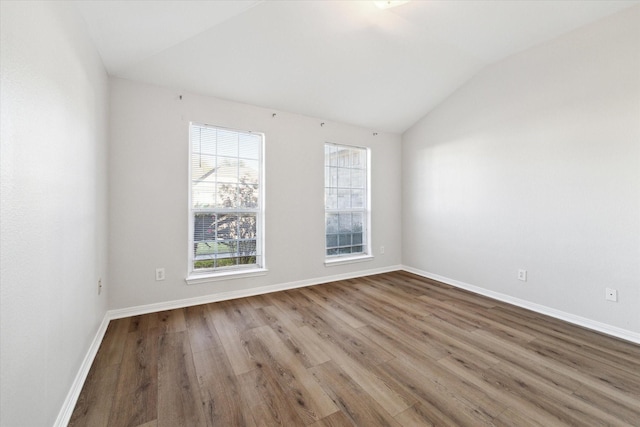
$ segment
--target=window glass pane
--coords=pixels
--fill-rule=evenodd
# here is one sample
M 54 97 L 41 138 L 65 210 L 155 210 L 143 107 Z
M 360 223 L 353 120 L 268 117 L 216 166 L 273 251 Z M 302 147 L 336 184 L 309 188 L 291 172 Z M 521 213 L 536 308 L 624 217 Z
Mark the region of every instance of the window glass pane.
M 352 230 L 357 231 L 363 231 L 364 229 L 364 224 L 363 222 L 364 218 L 364 214 L 355 212 L 351 214 L 352 220 Z
M 217 215 L 217 220 L 215 226 L 215 230 L 217 239 L 227 240 L 231 240 L 237 238 L 238 216 L 236 213 L 221 213 Z
M 243 208 L 256 208 L 258 205 L 258 188 L 257 184 L 253 184 L 249 185 L 241 185 L 237 187 L 238 195 L 238 207 Z
M 203 125 L 191 124 L 190 131 L 191 158 L 190 163 L 191 187 L 191 207 L 207 212 L 193 212 L 193 235 L 189 237 L 193 245 L 190 249 L 194 270 L 205 269 L 228 268 L 246 264 L 255 265 L 263 256 L 259 253 L 261 236 L 258 235 L 258 226 L 261 215 L 260 185 L 262 162 L 262 135 L 240 132 Z M 243 212 L 234 212 L 233 209 L 243 209 Z
M 239 239 L 255 239 L 257 234 L 257 215 L 249 213 L 244 213 L 239 217 L 238 230 L 238 234 Z
M 216 166 L 216 157 L 214 156 L 204 154 L 194 153 L 192 156 L 191 172 L 191 176 L 193 180 L 202 181 L 207 180 L 211 180 L 213 174 L 213 180 L 215 177 L 214 173 Z
M 238 265 L 238 259 L 233 257 L 224 257 L 226 258 L 217 259 L 216 262 L 216 267 L 218 268 L 227 267 L 231 267 L 237 265 Z
M 336 191 L 338 191 L 337 207 L 339 209 L 349 209 L 351 206 L 351 190 L 346 190 L 340 189 Z
M 325 190 L 325 203 L 326 209 L 331 209 L 329 210 L 337 209 L 338 205 L 338 190 L 331 188 Z
M 198 182 L 194 181 L 192 184 L 192 207 L 197 208 L 204 208 L 214 206 L 216 203 L 216 196 L 215 192 L 216 188 L 215 184 L 210 183 L 206 182 Z
M 216 243 L 216 254 L 218 254 L 220 258 L 227 258 L 231 255 L 236 253 L 235 240 L 222 240 L 217 242 Z
M 212 230 L 212 226 L 215 222 L 215 214 L 196 214 L 194 217 L 194 242 L 198 242 L 207 240 L 211 240 L 215 239 Z
M 344 168 L 348 168 L 350 165 L 350 149 L 346 148 L 338 148 L 337 157 L 337 165 L 340 167 Z
M 236 132 L 228 130 L 218 129 L 217 132 L 217 156 L 237 157 L 239 153 L 238 152 L 238 148 L 239 134 Z
M 363 242 L 362 235 L 361 231 L 360 233 L 353 233 L 352 238 L 352 244 L 357 245 L 362 244 Z
M 338 214 L 326 214 L 326 233 L 328 234 L 333 233 L 337 233 L 338 231 Z
M 352 168 L 357 169 L 365 169 L 366 167 L 365 155 L 366 151 L 364 150 L 355 150 L 351 151 L 351 164 Z
M 327 234 L 326 237 L 326 247 L 329 248 L 335 247 L 338 246 L 338 235 L 336 234 Z
M 216 154 L 216 131 L 214 130 L 202 127 L 195 127 L 192 131 L 193 144 L 192 145 L 192 150 L 194 153 L 214 155 Z
M 339 223 L 338 228 L 340 232 L 349 232 L 351 231 L 352 221 L 351 222 L 352 214 L 350 213 L 342 213 L 338 214 L 339 219 Z
M 367 149 L 347 146 L 343 146 L 327 143 L 325 147 L 325 246 L 327 256 L 335 256 L 366 253 L 367 247 L 367 225 L 365 221 L 368 217 L 367 186 Z
M 259 180 L 259 162 L 256 160 L 240 160 L 239 165 L 239 170 L 240 182 L 257 184 Z
M 238 193 L 238 184 L 217 184 L 217 203 L 216 207 L 223 208 L 236 208 L 239 200 Z
M 240 241 L 239 248 L 239 254 L 245 257 L 251 256 L 255 256 L 256 252 L 257 242 L 256 240 L 249 240 L 245 241 Z
M 365 194 L 363 190 L 350 190 L 351 196 L 351 207 L 356 208 L 364 208 L 365 206 L 364 194 Z
M 259 135 L 247 134 L 240 134 L 239 141 L 239 157 L 246 159 L 259 160 L 259 150 L 261 141 L 261 137 Z
M 357 169 L 352 169 L 351 172 L 351 187 L 356 188 L 361 188 L 361 189 L 365 188 L 366 178 L 366 172 L 365 170 Z
M 212 259 L 208 260 L 195 260 L 194 263 L 194 269 L 213 269 L 215 266 L 215 261 Z
M 324 155 L 328 156 L 328 164 L 331 166 L 337 166 L 337 164 L 338 152 L 337 154 L 338 148 L 334 145 L 328 145 L 326 146 L 325 147 L 325 154 L 327 151 L 327 147 L 329 152 L 330 153 Z M 327 158 L 324 163 L 327 164 Z
M 334 167 L 326 167 L 325 170 L 325 187 L 333 187 L 333 188 L 337 187 L 338 183 L 338 168 Z
M 341 246 L 347 246 L 351 245 L 351 234 L 348 233 L 338 234 L 338 245 Z
M 218 157 L 217 161 L 216 178 L 218 182 L 238 183 L 239 167 L 239 163 L 237 158 Z
M 351 188 L 350 170 L 346 168 L 338 168 L 338 187 L 341 188 Z

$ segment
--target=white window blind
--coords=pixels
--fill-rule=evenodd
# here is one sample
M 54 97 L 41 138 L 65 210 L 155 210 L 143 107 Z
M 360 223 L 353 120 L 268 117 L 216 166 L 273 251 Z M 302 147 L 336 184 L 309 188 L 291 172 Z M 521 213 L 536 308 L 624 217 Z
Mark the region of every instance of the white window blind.
M 369 251 L 369 238 L 368 161 L 368 149 L 330 143 L 325 143 L 325 216 L 326 254 L 327 258 L 366 255 Z
M 263 134 L 244 132 L 206 125 L 190 123 L 190 263 L 192 272 L 210 272 L 254 267 L 259 268 L 263 266 L 262 193 L 262 158 Z

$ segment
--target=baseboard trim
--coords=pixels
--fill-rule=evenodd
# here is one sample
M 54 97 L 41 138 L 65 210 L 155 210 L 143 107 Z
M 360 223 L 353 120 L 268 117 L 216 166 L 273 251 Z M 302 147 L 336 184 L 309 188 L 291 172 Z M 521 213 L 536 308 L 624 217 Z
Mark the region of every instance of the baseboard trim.
M 113 310 L 108 311 L 109 319 L 115 319 L 169 310 L 191 306 L 235 299 L 270 293 L 286 290 L 322 284 L 336 281 L 368 276 L 378 274 L 401 270 L 403 266 L 397 265 L 388 267 L 365 270 L 349 273 L 329 276 L 260 287 L 212 294 L 191 298 L 169 301 Z
M 104 317 L 92 342 L 85 356 L 78 372 L 66 397 L 62 407 L 54 424 L 54 427 L 66 427 L 69 423 L 74 409 L 93 362 L 96 356 L 105 334 L 110 320 L 107 312 Z
M 497 300 L 530 310 L 589 329 L 631 342 L 636 344 L 640 344 L 640 333 L 635 332 L 593 320 L 518 298 L 489 290 L 473 285 L 436 274 L 406 266 L 402 266 L 402 270 L 430 279 L 434 280 L 459 288 L 463 289 Z

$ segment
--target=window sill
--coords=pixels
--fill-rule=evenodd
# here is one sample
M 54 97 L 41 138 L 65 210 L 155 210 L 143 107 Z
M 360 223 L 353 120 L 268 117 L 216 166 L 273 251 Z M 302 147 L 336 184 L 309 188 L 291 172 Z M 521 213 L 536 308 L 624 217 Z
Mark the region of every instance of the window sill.
M 253 268 L 255 269 L 237 270 L 225 272 L 207 273 L 195 273 L 188 276 L 185 280 L 186 284 L 189 285 L 204 284 L 218 281 L 236 279 L 266 275 L 268 271 L 266 268 Z
M 328 259 L 325 260 L 325 267 L 335 266 L 340 265 L 349 264 L 373 260 L 375 256 L 369 255 L 360 255 L 362 256 L 346 257 L 340 257 Z

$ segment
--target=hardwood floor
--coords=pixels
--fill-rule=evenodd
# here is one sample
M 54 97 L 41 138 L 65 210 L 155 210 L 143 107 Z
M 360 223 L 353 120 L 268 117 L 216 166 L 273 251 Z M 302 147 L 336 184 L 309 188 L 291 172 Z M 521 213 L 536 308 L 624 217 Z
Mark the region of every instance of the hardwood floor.
M 111 321 L 72 416 L 71 426 L 339 426 L 483 426 L 640 425 L 640 346 L 639 346 L 401 271 L 316 286 Z

